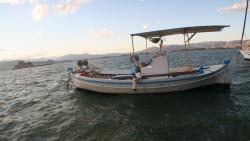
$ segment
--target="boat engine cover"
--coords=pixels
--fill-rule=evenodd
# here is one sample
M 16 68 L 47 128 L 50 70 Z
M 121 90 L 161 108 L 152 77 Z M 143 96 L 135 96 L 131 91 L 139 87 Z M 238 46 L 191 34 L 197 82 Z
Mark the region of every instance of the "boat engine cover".
M 152 64 L 152 66 L 148 66 L 144 67 L 141 68 L 141 74 L 144 75 L 152 75 L 167 74 L 169 73 L 168 59 L 167 56 L 159 56 L 161 57 L 154 58 Z

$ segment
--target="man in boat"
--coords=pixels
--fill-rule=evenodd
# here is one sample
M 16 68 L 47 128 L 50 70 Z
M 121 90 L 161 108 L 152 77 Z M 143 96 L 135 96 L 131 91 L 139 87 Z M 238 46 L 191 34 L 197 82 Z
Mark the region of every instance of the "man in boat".
M 89 76 L 90 72 L 89 68 L 88 61 L 87 59 L 82 59 L 84 60 L 78 60 L 77 65 L 77 71 L 80 72 L 80 76 Z

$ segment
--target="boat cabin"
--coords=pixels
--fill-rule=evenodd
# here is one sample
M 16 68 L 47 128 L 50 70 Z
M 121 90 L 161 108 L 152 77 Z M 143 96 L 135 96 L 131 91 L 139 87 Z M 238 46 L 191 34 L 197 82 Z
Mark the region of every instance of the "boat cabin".
M 185 50 L 186 50 L 188 54 L 190 50 L 189 45 L 190 41 L 197 33 L 206 32 L 213 32 L 220 31 L 224 28 L 230 26 L 221 26 L 215 25 L 217 26 L 201 26 L 189 27 L 170 29 L 162 30 L 147 32 L 132 34 L 131 33 L 132 43 L 133 56 L 135 56 L 134 47 L 134 41 L 133 41 L 135 36 L 139 36 L 145 38 L 146 42 L 146 52 L 147 50 L 148 44 L 148 40 L 155 44 L 159 44 L 159 51 L 156 56 L 155 56 L 149 61 L 152 62 L 152 65 L 145 66 L 140 68 L 142 76 L 163 75 L 171 75 L 186 74 L 193 73 L 192 62 L 190 57 L 189 60 L 189 66 L 184 67 L 177 69 L 170 69 L 169 62 L 169 60 L 167 52 L 162 52 L 163 42 L 163 37 L 166 36 L 174 35 L 179 34 L 183 34 L 184 36 L 184 42 Z M 135 62 L 133 63 L 136 65 L 139 63 Z

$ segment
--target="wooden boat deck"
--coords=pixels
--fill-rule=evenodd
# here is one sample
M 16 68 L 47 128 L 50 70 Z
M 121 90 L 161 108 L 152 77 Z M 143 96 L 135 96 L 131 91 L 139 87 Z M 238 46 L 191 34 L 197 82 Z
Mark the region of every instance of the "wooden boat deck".
M 128 80 L 130 80 L 134 78 L 136 76 L 128 74 L 129 71 L 127 70 L 105 70 L 103 71 L 92 71 L 88 73 L 88 77 L 93 78 L 113 79 Z M 180 68 L 176 68 L 170 69 L 170 73 L 166 74 L 148 75 L 143 75 L 142 78 L 145 79 L 155 77 L 163 77 L 161 76 L 176 77 L 182 75 L 186 75 L 197 74 L 198 72 L 198 68 L 192 69 L 188 67 L 184 67 Z M 75 72 L 76 75 L 78 73 L 80 76 L 80 72 Z

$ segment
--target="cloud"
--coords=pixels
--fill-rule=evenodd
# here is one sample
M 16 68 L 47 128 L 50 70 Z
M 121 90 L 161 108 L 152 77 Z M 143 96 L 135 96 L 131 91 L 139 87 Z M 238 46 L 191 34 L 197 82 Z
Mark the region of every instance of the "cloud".
M 158 20 L 156 20 L 155 23 L 155 25 L 159 26 L 160 25 L 160 21 Z
M 49 7 L 45 4 L 36 4 L 32 12 L 33 19 L 37 21 L 41 21 L 44 17 L 48 15 L 49 11 Z
M 55 13 L 61 15 L 65 15 L 73 13 L 79 9 L 81 9 L 79 8 L 89 2 L 89 0 L 67 0 L 66 2 L 62 3 L 60 3 L 56 5 L 52 8 Z
M 39 3 L 40 0 L 0 0 L 0 4 L 9 4 L 14 5 L 27 4 L 25 3 L 31 4 L 35 4 Z
M 115 35 L 115 31 L 114 33 L 113 31 L 106 28 L 99 30 L 89 31 L 90 37 L 95 38 L 102 38 L 113 37 Z
M 35 59 L 42 58 L 46 57 L 49 53 L 49 51 L 53 51 L 49 49 L 45 49 L 40 48 L 36 49 L 27 51 L 26 52 L 23 56 L 23 58 L 28 59 Z
M 29 4 L 34 5 L 34 7 L 32 11 L 32 16 L 34 20 L 39 21 L 43 20 L 45 16 L 46 16 L 50 13 L 57 15 L 66 15 L 74 13 L 78 10 L 83 6 L 89 2 L 91 0 L 60 0 L 60 2 L 54 5 L 47 5 L 48 0 L 0 0 L 0 4 L 9 4 L 14 5 Z
M 143 23 L 142 29 L 145 31 L 149 29 L 150 25 L 146 23 L 144 25 Z
M 44 32 L 42 31 L 38 32 L 37 31 L 37 36 L 41 37 L 44 36 Z
M 35 4 L 39 3 L 39 0 L 29 0 L 30 5 L 31 4 Z
M 12 4 L 16 5 L 25 3 L 27 1 L 25 0 L 0 0 L 0 4 Z
M 246 2 L 244 1 L 239 2 L 241 3 L 236 3 L 230 6 L 217 9 L 218 12 L 225 12 L 238 11 L 245 10 L 246 6 Z
M 143 31 L 147 31 L 148 30 L 152 27 L 158 27 L 160 25 L 160 21 L 159 20 L 155 20 L 157 21 L 149 23 L 144 23 L 142 27 Z

